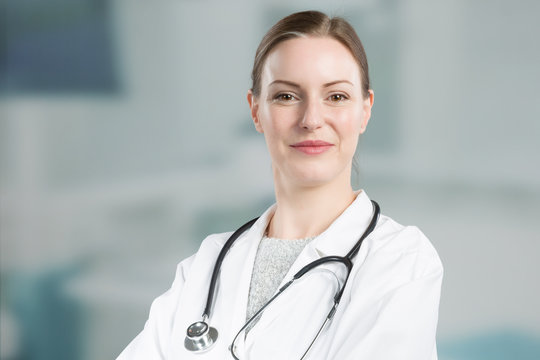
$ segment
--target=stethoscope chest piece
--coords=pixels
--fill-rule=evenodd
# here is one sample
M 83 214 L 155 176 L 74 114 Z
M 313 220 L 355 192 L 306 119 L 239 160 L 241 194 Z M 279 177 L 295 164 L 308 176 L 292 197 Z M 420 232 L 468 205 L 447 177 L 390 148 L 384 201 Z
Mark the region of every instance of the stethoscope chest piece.
M 187 330 L 187 335 L 184 342 L 184 345 L 187 350 L 194 352 L 203 352 L 209 350 L 215 343 L 218 337 L 218 333 L 216 329 L 209 326 L 206 322 L 202 321 L 198 321 L 190 325 Z

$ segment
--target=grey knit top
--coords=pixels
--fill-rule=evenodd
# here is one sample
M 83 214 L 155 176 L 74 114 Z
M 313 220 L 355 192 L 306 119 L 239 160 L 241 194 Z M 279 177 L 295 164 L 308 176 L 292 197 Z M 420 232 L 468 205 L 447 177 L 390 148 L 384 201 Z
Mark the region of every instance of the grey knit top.
M 246 320 L 252 317 L 274 294 L 290 268 L 302 250 L 314 237 L 301 239 L 289 240 L 271 238 L 264 236 L 259 244 L 255 258 L 248 298 L 248 303 L 246 316 Z M 258 320 L 257 318 L 246 330 L 246 335 Z

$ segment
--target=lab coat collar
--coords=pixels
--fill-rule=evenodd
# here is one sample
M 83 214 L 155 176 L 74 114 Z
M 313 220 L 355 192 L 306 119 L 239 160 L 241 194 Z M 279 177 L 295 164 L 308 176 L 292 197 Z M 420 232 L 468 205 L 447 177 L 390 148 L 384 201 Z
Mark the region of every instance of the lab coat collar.
M 320 257 L 334 255 L 344 256 L 349 252 L 368 226 L 373 215 L 373 206 L 365 191 L 361 190 L 356 192 L 356 198 L 350 206 L 322 233 L 312 242 L 313 245 Z
M 246 234 L 246 239 L 262 239 L 266 231 L 269 222 L 274 213 L 276 208 L 276 204 L 273 204 L 263 213 L 249 230 Z M 259 243 L 257 240 L 256 244 L 257 248 Z
M 338 255 L 342 256 L 346 255 L 368 226 L 373 214 L 373 207 L 371 201 L 364 190 L 359 190 L 355 192 L 356 198 L 330 226 L 322 233 L 315 238 L 311 244 L 315 249 L 320 257 L 332 255 Z M 245 239 L 261 239 L 265 232 L 269 221 L 275 212 L 276 204 L 273 204 L 263 213 L 247 233 Z

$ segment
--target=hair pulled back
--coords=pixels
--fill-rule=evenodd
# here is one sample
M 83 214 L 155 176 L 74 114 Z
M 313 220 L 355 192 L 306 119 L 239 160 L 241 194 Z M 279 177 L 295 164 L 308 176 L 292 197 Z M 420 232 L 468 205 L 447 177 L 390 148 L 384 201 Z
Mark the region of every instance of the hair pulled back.
M 351 53 L 357 62 L 360 68 L 362 87 L 362 93 L 365 99 L 369 96 L 370 85 L 367 59 L 364 48 L 361 41 L 352 26 L 344 19 L 340 17 L 335 17 L 331 18 L 319 11 L 304 11 L 295 13 L 285 17 L 276 23 L 266 34 L 261 41 L 257 49 L 251 76 L 252 80 L 252 86 L 251 90 L 255 97 L 260 96 L 262 71 L 266 59 L 272 50 L 280 43 L 290 39 L 301 37 L 330 37 L 342 43 Z

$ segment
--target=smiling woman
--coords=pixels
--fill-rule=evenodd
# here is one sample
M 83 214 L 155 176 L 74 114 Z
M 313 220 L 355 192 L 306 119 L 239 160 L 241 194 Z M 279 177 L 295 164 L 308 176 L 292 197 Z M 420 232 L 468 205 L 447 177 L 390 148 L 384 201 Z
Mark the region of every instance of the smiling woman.
M 245 224 L 233 233 L 215 234 L 207 237 L 196 254 L 180 263 L 171 289 L 154 301 L 146 327 L 120 355 L 119 359 L 385 359 L 437 359 L 435 340 L 442 268 L 438 255 L 427 238 L 415 227 L 401 225 L 379 213 L 378 203 L 369 200 L 364 190 L 353 190 L 351 184 L 352 161 L 359 137 L 365 132 L 371 113 L 374 95 L 370 88 L 367 61 L 362 44 L 351 26 L 343 18 L 330 18 L 321 12 L 308 11 L 293 14 L 279 21 L 265 36 L 257 51 L 252 75 L 253 85 L 247 96 L 255 129 L 264 135 L 272 163 L 276 203 L 259 217 Z
M 252 90 L 247 95 L 256 129 L 264 134 L 273 162 L 274 179 L 279 182 L 275 188 L 289 188 L 289 183 L 295 183 L 301 186 L 312 185 L 335 185 L 334 194 L 346 192 L 350 192 L 351 160 L 355 152 L 359 135 L 365 131 L 371 112 L 373 101 L 373 90 L 367 90 L 364 96 L 362 89 L 361 70 L 348 48 L 332 37 L 300 37 L 280 42 L 267 57 L 262 73 L 259 96 L 255 96 Z M 317 229 L 317 234 L 324 229 Z

